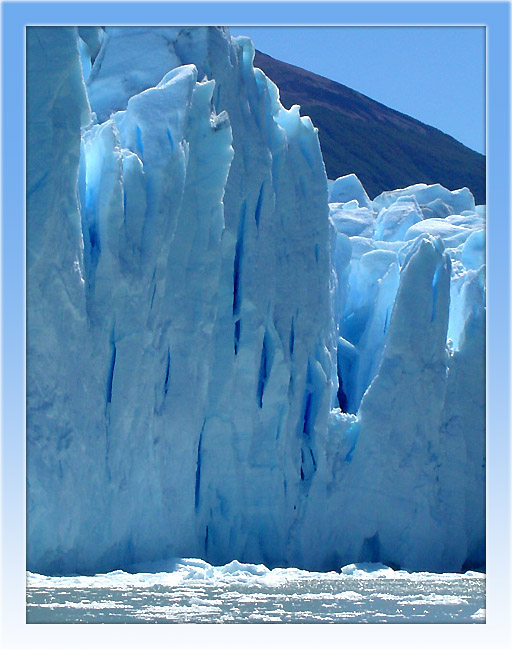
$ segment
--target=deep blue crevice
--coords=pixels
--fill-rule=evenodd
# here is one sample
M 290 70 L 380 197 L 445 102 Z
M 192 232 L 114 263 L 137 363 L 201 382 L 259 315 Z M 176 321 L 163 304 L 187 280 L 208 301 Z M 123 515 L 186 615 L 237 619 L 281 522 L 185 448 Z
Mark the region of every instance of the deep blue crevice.
M 311 434 L 311 428 L 310 430 L 311 425 L 310 421 L 311 417 L 312 399 L 312 394 L 308 389 L 305 396 L 304 416 L 303 423 L 303 434 L 309 438 Z
M 295 390 L 295 379 L 294 381 L 293 367 L 290 371 L 290 374 L 288 386 L 288 399 L 291 400 Z
M 245 221 L 246 203 L 244 201 L 242 206 L 238 231 L 238 235 L 235 249 L 235 253 L 233 275 L 233 314 L 237 314 L 240 306 L 240 281 L 241 267 L 243 255 L 243 240 Z
M 152 282 L 153 283 L 153 287 L 150 304 L 150 312 L 152 308 L 156 292 L 156 284 L 155 280 L 156 272 L 156 267 L 153 271 L 150 286 Z
M 199 507 L 200 501 L 200 492 L 201 470 L 201 454 L 202 440 L 205 424 L 204 420 L 203 423 L 199 438 L 197 452 L 196 470 L 195 487 L 195 510 L 197 511 Z
M 298 433 L 308 439 L 313 437 L 318 404 L 316 392 L 315 381 L 314 368 L 308 360 L 306 379 L 306 383 L 302 402 L 301 419 L 299 423 Z
M 380 561 L 380 543 L 379 534 L 377 531 L 373 536 L 365 538 L 361 549 L 360 562 L 368 562 L 375 563 Z
M 262 403 L 266 380 L 267 380 L 267 359 L 266 342 L 264 337 L 262 348 L 257 388 L 257 400 L 260 408 L 262 408 Z
M 173 140 L 171 133 L 169 129 L 167 129 L 167 133 L 168 139 L 170 144 L 171 152 L 172 153 L 174 149 L 174 145 Z
M 317 469 L 317 465 L 314 453 L 312 448 L 317 407 L 316 401 L 314 375 L 312 366 L 308 362 L 306 385 L 302 403 L 302 413 L 299 425 L 298 432 L 302 439 L 301 456 L 301 466 L 300 471 L 301 481 L 309 482 Z
M 310 480 L 317 469 L 317 465 L 315 457 L 312 448 L 308 446 L 306 446 L 301 449 L 301 460 L 300 475 L 301 481 L 306 481 Z
M 150 310 L 152 309 L 156 292 L 156 284 L 154 284 L 151 299 L 150 306 Z
M 390 311 L 391 308 L 388 308 L 386 311 L 385 321 L 383 331 L 385 334 L 387 331 L 389 319 Z
M 353 457 L 354 451 L 355 451 L 356 441 L 354 441 L 350 449 L 346 455 L 344 460 L 346 461 L 344 462 L 351 462 Z
M 257 387 L 257 401 L 260 408 L 262 408 L 263 398 L 266 384 L 271 371 L 273 358 L 273 353 L 271 341 L 268 333 L 266 330 L 263 340 Z
M 170 379 L 170 351 L 168 348 L 167 354 L 167 358 L 166 369 L 164 385 L 164 395 L 167 395 L 169 389 Z
M 84 254 L 84 260 L 87 276 L 87 282 L 90 293 L 93 293 L 95 288 L 95 275 L 101 253 L 101 244 L 97 227 L 97 223 L 93 220 L 86 225 L 88 238 L 90 246 L 85 246 Z
M 92 249 L 98 249 L 98 255 L 101 251 L 100 241 L 97 229 L 97 225 L 94 220 L 88 227 L 88 231 L 89 241 Z
M 136 140 L 138 149 L 141 157 L 143 156 L 143 150 L 142 135 L 140 127 L 137 124 L 136 129 Z
M 220 89 L 220 85 L 216 83 L 214 89 L 211 102 L 212 107 L 217 113 L 217 108 L 219 105 Z M 230 61 L 232 66 L 235 67 L 236 63 L 236 56 L 234 50 L 229 50 Z
M 82 222 L 87 208 L 86 197 L 87 193 L 86 180 L 86 160 L 85 147 L 82 139 L 80 146 L 80 154 L 78 174 L 78 193 Z M 82 224 L 82 231 L 83 229 L 83 222 Z
M 289 347 L 290 357 L 292 357 L 294 352 L 295 338 L 294 317 L 292 317 L 291 323 L 290 336 Z
M 37 182 L 32 185 L 27 191 L 27 197 L 28 197 L 37 191 L 44 183 L 48 177 L 49 175 L 49 171 L 46 171 Z
M 265 182 L 264 181 L 261 185 L 255 211 L 255 216 L 256 226 L 259 227 L 260 218 L 261 214 L 261 210 L 263 201 L 263 194 Z
M 101 247 L 100 234 L 97 219 L 97 211 L 95 191 L 92 183 L 87 184 L 86 179 L 86 171 L 85 152 L 82 145 L 79 171 L 78 184 L 79 199 L 81 207 L 81 227 L 84 246 L 84 263 L 89 297 L 94 294 L 95 286 L 95 275 L 101 253 Z
M 116 359 L 116 347 L 114 337 L 112 333 L 112 350 L 110 363 L 107 383 L 106 390 L 106 400 L 109 405 L 112 399 L 112 391 L 114 372 L 115 365 Z
M 240 273 L 240 247 L 237 241 L 235 256 L 234 264 L 233 283 L 234 290 L 233 291 L 233 314 L 236 314 L 238 312 L 239 302 L 239 295 Z
M 348 399 L 343 389 L 343 383 L 340 365 L 338 363 L 337 368 L 338 385 L 337 398 L 340 410 L 343 412 L 347 412 Z
M 234 349 L 235 355 L 237 355 L 239 346 L 241 327 L 241 319 L 237 319 L 235 323 L 234 330 Z

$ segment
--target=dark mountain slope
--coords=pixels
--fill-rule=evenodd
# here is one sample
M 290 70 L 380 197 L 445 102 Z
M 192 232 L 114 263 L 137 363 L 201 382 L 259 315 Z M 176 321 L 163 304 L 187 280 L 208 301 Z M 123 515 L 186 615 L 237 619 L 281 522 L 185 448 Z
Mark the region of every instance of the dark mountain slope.
M 470 149 L 448 135 L 417 120 L 385 106 L 341 84 L 256 51 L 255 63 L 279 86 L 281 101 L 286 108 L 300 103 L 302 115 L 309 115 L 319 131 L 320 141 L 328 177 L 334 179 L 345 174 L 356 173 L 372 198 L 383 191 L 407 186 L 418 182 L 439 183 L 451 190 L 466 186 L 473 192 L 477 203 L 485 203 L 485 156 Z

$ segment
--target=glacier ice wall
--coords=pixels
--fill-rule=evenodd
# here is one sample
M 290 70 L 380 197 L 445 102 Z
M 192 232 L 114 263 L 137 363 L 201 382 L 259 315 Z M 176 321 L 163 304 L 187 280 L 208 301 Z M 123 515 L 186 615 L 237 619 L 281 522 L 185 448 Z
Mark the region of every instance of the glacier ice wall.
M 370 199 L 354 175 L 337 180 L 331 187 L 331 203 L 316 130 L 297 108 L 283 109 L 276 86 L 253 65 L 254 47 L 248 38 L 231 39 L 227 29 L 170 27 L 32 28 L 27 29 L 27 558 L 28 569 L 48 573 L 101 571 L 170 556 L 201 557 L 217 565 L 232 560 L 325 569 L 360 560 L 375 560 L 416 569 L 455 570 L 484 561 L 484 442 L 485 212 L 465 189 L 453 193 L 439 186 L 418 185 Z
M 467 189 L 450 192 L 440 186 L 419 185 L 385 193 L 363 208 L 359 204 L 361 190 L 350 176 L 336 181 L 337 188 L 351 188 L 344 203 L 330 202 L 331 219 L 337 232 L 332 246 L 333 268 L 338 282 L 334 318 L 337 330 L 337 381 L 333 385 L 333 407 L 326 436 L 327 467 L 315 487 L 324 508 L 311 512 L 315 528 L 326 531 L 325 544 L 331 544 L 338 565 L 355 561 L 380 561 L 419 570 L 429 567 L 436 571 L 485 565 L 485 208 L 476 206 Z M 333 535 L 328 522 L 343 517 L 343 526 Z
M 100 120 L 80 133 L 78 124 L 67 146 L 76 148 L 76 160 L 68 166 L 81 202 L 74 208 L 82 228 L 73 249 L 83 258 L 80 291 L 82 319 L 76 342 L 56 340 L 41 360 L 29 353 L 30 377 L 49 376 L 60 382 L 60 367 L 51 360 L 56 348 L 68 354 L 80 347 L 85 357 L 76 360 L 75 377 L 89 392 L 89 376 L 96 387 L 88 405 L 76 415 L 70 437 L 97 445 L 78 455 L 88 477 L 79 480 L 80 490 L 65 488 L 67 504 L 44 504 L 40 498 L 63 491 L 57 467 L 68 459 L 60 431 L 49 431 L 50 441 L 33 439 L 30 426 L 29 508 L 40 513 L 29 520 L 29 565 L 51 570 L 92 570 L 163 554 L 207 556 L 217 563 L 236 557 L 268 562 L 286 562 L 289 529 L 300 516 L 301 503 L 315 470 L 315 430 L 326 426 L 330 396 L 331 357 L 329 235 L 327 187 L 317 136 L 309 120 L 279 106 L 276 87 L 251 65 L 254 51 L 249 40 L 231 42 L 224 31 L 203 28 L 194 30 L 108 30 L 88 78 L 88 97 Z M 55 512 L 65 510 L 72 520 L 82 521 L 82 488 L 90 501 L 103 504 L 93 525 L 98 537 L 72 531 L 61 537 Z M 137 44 L 155 60 L 159 48 L 172 52 L 163 68 L 145 70 L 146 59 L 137 57 L 138 71 L 128 59 L 129 81 L 117 84 L 115 74 L 124 74 L 118 62 Z M 83 92 L 76 35 L 69 29 L 70 59 Z M 29 396 L 32 427 L 45 428 L 47 412 L 34 410 Z M 40 487 L 38 458 L 49 456 L 48 484 Z M 82 403 L 82 393 L 66 383 L 67 399 Z M 48 309 L 60 310 L 52 296 L 47 297 Z M 70 98 L 65 113 L 77 113 Z M 41 30 L 50 40 L 58 31 Z M 55 115 L 53 104 L 45 112 Z

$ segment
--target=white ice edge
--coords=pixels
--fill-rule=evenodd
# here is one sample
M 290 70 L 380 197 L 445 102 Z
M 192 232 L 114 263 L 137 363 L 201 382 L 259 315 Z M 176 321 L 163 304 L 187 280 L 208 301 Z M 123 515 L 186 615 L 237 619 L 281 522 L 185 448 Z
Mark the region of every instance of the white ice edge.
M 303 581 L 328 580 L 343 582 L 352 579 L 364 580 L 381 579 L 420 581 L 436 580 L 453 581 L 469 579 L 485 579 L 485 574 L 480 572 L 452 573 L 410 572 L 403 570 L 396 570 L 379 563 L 350 564 L 341 568 L 339 572 L 312 572 L 295 568 L 281 568 L 269 569 L 263 565 L 241 563 L 235 560 L 223 566 L 214 566 L 202 559 L 176 559 L 140 564 L 129 567 L 129 571 L 119 570 L 92 576 L 47 576 L 27 571 L 27 588 L 120 588 L 161 585 L 170 587 L 183 585 L 202 584 L 212 584 L 247 583 L 276 585 L 299 580 Z

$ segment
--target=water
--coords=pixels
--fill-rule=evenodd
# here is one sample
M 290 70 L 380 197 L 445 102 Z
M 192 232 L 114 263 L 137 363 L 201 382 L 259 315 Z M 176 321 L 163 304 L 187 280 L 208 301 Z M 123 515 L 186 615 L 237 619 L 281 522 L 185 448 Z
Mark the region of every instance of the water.
M 289 569 L 275 569 L 271 571 L 262 565 L 241 564 L 235 561 L 223 567 L 214 567 L 201 560 L 181 560 L 134 567 L 131 573 L 120 571 L 95 576 L 50 577 L 27 573 L 27 623 L 346 623 L 350 622 L 435 623 L 485 623 L 485 574 L 473 572 L 458 574 L 409 573 L 394 570 L 379 564 L 349 565 L 339 572 L 320 573 Z

